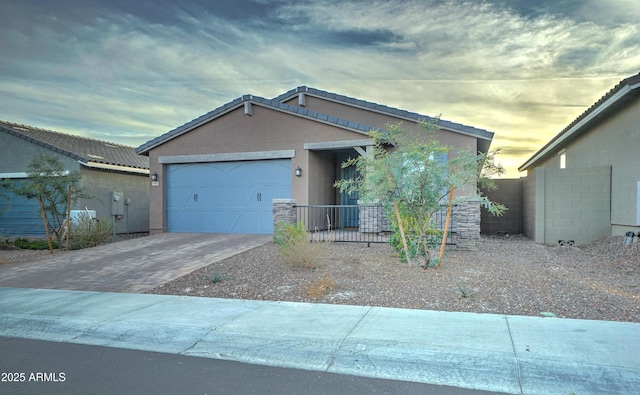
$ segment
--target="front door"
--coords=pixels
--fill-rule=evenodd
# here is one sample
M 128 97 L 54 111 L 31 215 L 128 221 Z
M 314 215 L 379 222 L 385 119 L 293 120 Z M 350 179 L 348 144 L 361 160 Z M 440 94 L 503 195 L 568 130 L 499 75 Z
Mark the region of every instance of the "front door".
M 340 208 L 340 226 L 343 228 L 358 228 L 359 224 L 359 209 L 355 207 Z M 340 193 L 340 205 L 357 205 L 359 197 L 357 191 L 350 193 L 344 191 Z M 341 168 L 340 175 L 340 179 L 351 179 L 355 178 L 357 173 L 355 166 L 350 166 L 346 168 Z

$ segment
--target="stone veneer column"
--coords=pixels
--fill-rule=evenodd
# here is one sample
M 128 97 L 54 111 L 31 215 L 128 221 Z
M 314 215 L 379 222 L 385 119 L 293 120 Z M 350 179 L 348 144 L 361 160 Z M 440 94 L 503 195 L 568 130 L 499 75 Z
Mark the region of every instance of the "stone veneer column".
M 296 199 L 272 199 L 273 209 L 273 213 L 274 229 L 277 227 L 278 223 L 285 222 L 295 224 L 297 219 L 295 204 L 296 206 Z
M 478 199 L 471 199 L 465 202 L 457 204 L 452 208 L 451 229 L 456 232 L 457 249 L 465 250 L 477 250 L 480 237 L 480 217 L 481 219 L 480 202 Z
M 366 202 L 358 201 L 359 211 L 359 232 L 364 233 L 378 233 L 383 231 L 384 215 L 382 205 L 378 202 Z

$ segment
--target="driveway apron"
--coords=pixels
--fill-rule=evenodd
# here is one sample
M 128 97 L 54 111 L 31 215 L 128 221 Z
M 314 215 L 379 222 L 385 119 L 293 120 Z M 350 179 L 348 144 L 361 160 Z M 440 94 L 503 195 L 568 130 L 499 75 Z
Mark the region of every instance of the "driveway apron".
M 267 243 L 273 239 L 271 235 L 224 234 L 180 233 L 162 233 L 81 250 L 66 252 L 56 252 L 52 255 L 32 262 L 0 266 L 0 287 L 12 287 L 58 289 L 111 292 L 140 293 L 154 288 L 193 271 L 237 254 Z

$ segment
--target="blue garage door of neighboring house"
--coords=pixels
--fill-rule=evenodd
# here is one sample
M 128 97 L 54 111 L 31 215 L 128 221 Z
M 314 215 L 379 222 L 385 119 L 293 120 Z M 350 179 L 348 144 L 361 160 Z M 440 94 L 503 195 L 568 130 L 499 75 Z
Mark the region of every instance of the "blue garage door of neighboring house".
M 168 165 L 166 181 L 167 213 L 167 232 L 232 233 L 263 234 L 273 233 L 273 215 L 272 198 L 291 198 L 291 166 L 290 159 L 285 160 L 273 160 L 203 163 Z
M 0 187 L 0 200 L 0 237 L 21 237 L 25 236 L 40 237 L 45 237 L 45 230 L 39 204 L 36 199 L 28 200 L 22 197 L 13 195 L 12 193 Z M 11 181 L 19 185 L 23 181 L 15 179 Z M 5 198 L 8 198 L 8 205 Z

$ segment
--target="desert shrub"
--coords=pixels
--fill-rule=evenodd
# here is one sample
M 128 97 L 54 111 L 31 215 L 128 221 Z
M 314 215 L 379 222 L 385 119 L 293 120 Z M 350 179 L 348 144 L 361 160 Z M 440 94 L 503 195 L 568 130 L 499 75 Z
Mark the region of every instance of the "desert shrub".
M 225 277 L 220 273 L 220 272 L 216 271 L 209 277 L 209 281 L 213 284 L 215 284 L 223 281 Z
M 73 223 L 70 236 L 70 249 L 79 249 L 88 248 L 113 241 L 114 225 L 113 221 L 108 219 L 98 220 L 93 219 L 87 214 L 81 213 L 76 221 Z
M 14 250 L 18 248 L 11 242 L 7 240 L 0 242 L 0 250 Z
M 24 238 L 19 238 L 15 240 L 14 239 L 13 244 L 14 246 L 21 249 L 29 249 L 30 244 L 29 240 L 28 240 Z
M 274 243 L 280 250 L 286 264 L 292 267 L 296 268 L 315 269 L 327 254 L 327 246 L 329 242 L 313 240 L 310 234 L 306 229 L 304 223 L 298 222 L 295 224 L 280 222 L 276 227 L 274 234 Z
M 24 238 L 19 238 L 14 240 L 12 244 L 16 247 L 20 249 L 29 250 L 43 250 L 50 249 L 46 240 L 34 240 L 30 241 Z M 57 248 L 58 246 L 56 241 L 52 241 L 53 248 Z
M 329 275 L 325 275 L 320 278 L 316 280 L 312 283 L 303 287 L 305 294 L 309 297 L 313 298 L 317 298 L 321 297 L 325 295 L 330 291 L 336 288 L 336 284 L 333 278 Z
M 303 223 L 298 221 L 294 224 L 286 222 L 281 222 L 276 225 L 274 233 L 274 243 L 281 249 L 286 248 L 286 246 L 297 240 L 309 240 L 309 235 Z

